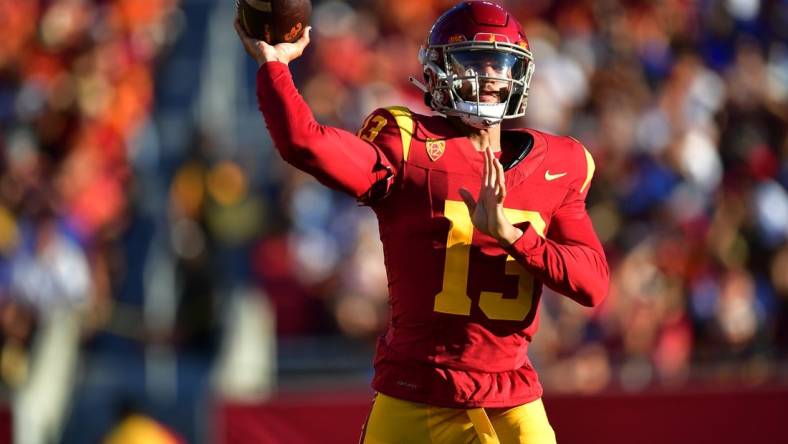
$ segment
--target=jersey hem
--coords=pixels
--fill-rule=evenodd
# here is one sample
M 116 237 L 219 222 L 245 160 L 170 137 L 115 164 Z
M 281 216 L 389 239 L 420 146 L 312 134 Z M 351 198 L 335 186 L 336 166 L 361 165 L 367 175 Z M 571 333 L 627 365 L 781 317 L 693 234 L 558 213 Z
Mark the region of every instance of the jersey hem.
M 423 396 L 421 394 L 402 390 L 397 390 L 391 387 L 387 387 L 383 384 L 372 382 L 371 387 L 376 391 L 391 397 L 407 401 L 440 407 L 461 409 L 478 408 L 506 408 L 515 407 L 532 402 L 542 397 L 543 391 L 540 385 L 538 390 L 525 396 L 519 397 L 513 397 L 497 400 L 463 401 L 452 399 L 439 398 Z

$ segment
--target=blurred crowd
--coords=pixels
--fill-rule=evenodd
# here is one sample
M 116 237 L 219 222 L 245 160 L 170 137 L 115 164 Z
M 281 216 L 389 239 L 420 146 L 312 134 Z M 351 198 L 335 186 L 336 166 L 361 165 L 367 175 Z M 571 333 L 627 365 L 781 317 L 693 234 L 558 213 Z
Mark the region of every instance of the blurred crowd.
M 132 179 L 128 159 L 134 139 L 151 112 L 154 89 L 154 61 L 168 39 L 167 20 L 177 5 L 177 0 L 28 0 L 22 1 L 0 0 L 0 105 L 0 342 L 0 380 L 5 387 L 16 387 L 25 382 L 29 371 L 29 351 L 38 325 L 48 316 L 59 309 L 83 312 L 85 333 L 104 327 L 111 313 L 113 286 L 122 270 L 114 250 L 129 218 L 129 192 Z
M 635 0 L 502 1 L 523 22 L 535 57 L 536 69 L 525 119 L 508 123 L 576 137 L 593 153 L 598 168 L 587 204 L 612 266 L 611 296 L 593 312 L 547 290 L 542 300 L 541 327 L 530 354 L 550 390 L 591 392 L 614 386 L 634 390 L 655 384 L 673 386 L 693 380 L 762 383 L 778 379 L 788 342 L 788 2 L 780 0 L 639 1 Z M 132 191 L 135 178 L 129 163 L 141 127 L 151 118 L 157 57 L 170 42 L 169 21 L 178 0 L 0 0 L 0 233 L 0 379 L 10 387 L 25 381 L 26 355 L 39 318 L 61 308 L 82 310 L 87 335 L 111 322 L 114 296 L 126 268 L 117 250 L 137 207 Z M 222 140 L 197 127 L 186 154 L 168 174 L 168 246 L 178 266 L 179 318 L 209 336 L 219 333 L 213 326 L 220 306 L 212 289 L 247 282 L 263 290 L 274 304 L 279 337 L 340 334 L 370 342 L 385 328 L 387 312 L 386 277 L 374 214 L 282 163 L 262 132 L 258 144 L 223 156 Z M 448 0 L 313 1 L 313 38 L 303 60 L 292 64 L 298 86 L 320 122 L 355 131 L 369 112 L 380 106 L 403 105 L 427 114 L 421 93 L 407 79 L 422 74 L 416 55 L 437 15 L 455 3 Z

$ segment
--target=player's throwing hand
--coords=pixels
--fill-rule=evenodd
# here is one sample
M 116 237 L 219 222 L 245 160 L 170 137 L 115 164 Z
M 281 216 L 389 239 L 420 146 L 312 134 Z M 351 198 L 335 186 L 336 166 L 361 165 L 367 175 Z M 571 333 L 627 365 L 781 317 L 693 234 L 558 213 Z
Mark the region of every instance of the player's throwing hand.
M 511 245 L 523 234 L 522 230 L 515 227 L 509 222 L 504 213 L 504 208 L 503 204 L 506 196 L 506 188 L 504 172 L 502 165 L 494 156 L 491 149 L 487 147 L 482 153 L 484 161 L 482 185 L 476 200 L 466 188 L 460 188 L 459 192 L 469 211 L 474 226 L 480 231 L 494 238 L 504 245 Z
M 264 41 L 255 39 L 247 34 L 244 30 L 238 18 L 236 18 L 234 26 L 247 53 L 261 65 L 270 61 L 277 61 L 286 64 L 299 57 L 303 54 L 305 48 L 310 42 L 310 34 L 312 27 L 308 26 L 298 40 L 292 43 L 281 43 L 274 45 L 270 45 Z

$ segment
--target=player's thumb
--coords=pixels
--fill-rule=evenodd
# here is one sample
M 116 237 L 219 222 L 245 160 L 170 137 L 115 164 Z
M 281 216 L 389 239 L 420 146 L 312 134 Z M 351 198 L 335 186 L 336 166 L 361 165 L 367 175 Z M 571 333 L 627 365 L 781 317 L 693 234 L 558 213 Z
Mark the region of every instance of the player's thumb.
M 464 188 L 460 188 L 458 191 L 465 204 L 468 209 L 470 214 L 474 213 L 476 206 L 476 202 L 472 194 L 468 190 Z
M 312 28 L 311 26 L 307 26 L 302 35 L 299 39 L 297 43 L 301 50 L 302 52 L 306 46 L 308 46 L 311 40 L 310 36 Z

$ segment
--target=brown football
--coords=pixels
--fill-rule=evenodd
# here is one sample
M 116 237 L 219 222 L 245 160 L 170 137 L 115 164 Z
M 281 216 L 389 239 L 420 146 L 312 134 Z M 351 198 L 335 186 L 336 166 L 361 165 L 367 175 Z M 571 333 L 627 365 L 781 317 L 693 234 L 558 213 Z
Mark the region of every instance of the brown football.
M 312 7 L 310 0 L 237 0 L 238 16 L 242 26 L 248 35 L 257 39 L 265 41 L 270 44 L 274 44 L 286 42 L 292 42 L 300 38 L 310 19 Z

